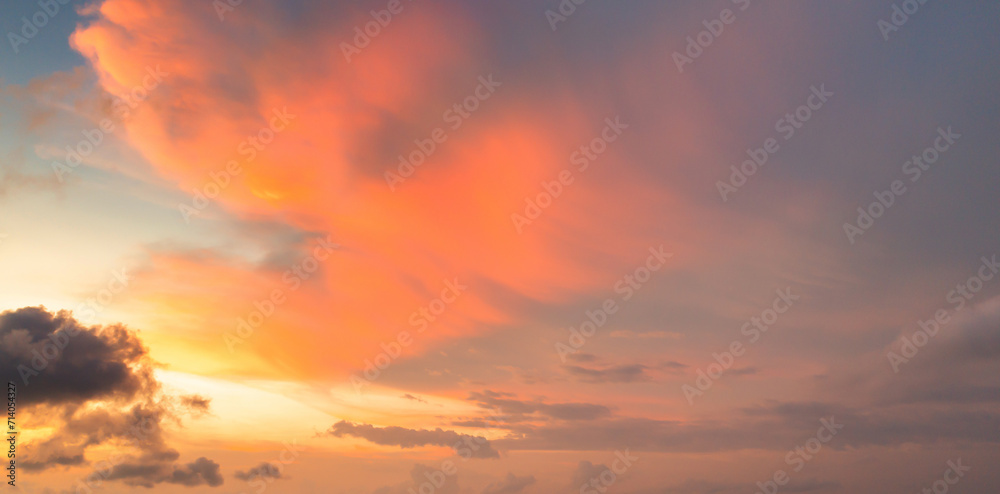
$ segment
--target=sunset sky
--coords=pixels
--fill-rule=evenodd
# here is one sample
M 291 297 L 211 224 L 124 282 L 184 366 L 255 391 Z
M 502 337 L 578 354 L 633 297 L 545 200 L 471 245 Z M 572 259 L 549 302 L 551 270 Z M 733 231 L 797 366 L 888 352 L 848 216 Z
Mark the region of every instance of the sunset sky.
M 831 493 L 1000 492 L 1000 3 L 993 1 L 542 0 L 442 1 L 415 0 L 0 0 L 0 370 L 8 384 L 16 456 L 0 493 L 642 494 Z

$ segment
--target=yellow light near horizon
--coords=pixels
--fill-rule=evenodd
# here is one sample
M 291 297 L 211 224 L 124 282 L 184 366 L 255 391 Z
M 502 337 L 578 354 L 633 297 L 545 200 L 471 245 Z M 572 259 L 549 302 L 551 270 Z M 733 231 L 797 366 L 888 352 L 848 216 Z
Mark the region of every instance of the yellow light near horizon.
M 270 449 L 274 443 L 295 440 L 303 440 L 313 435 L 315 431 L 328 427 L 337 418 L 278 393 L 262 390 L 252 386 L 226 380 L 166 370 L 158 370 L 154 372 L 168 393 L 179 395 L 197 394 L 211 399 L 209 412 L 206 416 L 185 421 L 183 438 L 191 442 L 237 450 Z
M 311 386 L 295 382 L 257 380 L 241 382 L 158 369 L 156 375 L 168 393 L 176 395 L 196 394 L 211 398 L 210 409 L 206 416 L 186 419 L 177 439 L 198 446 L 210 446 L 235 451 L 261 451 L 274 449 L 279 443 L 294 441 L 300 444 L 308 443 L 310 448 L 344 452 L 371 449 L 388 452 L 398 451 L 398 447 L 376 445 L 357 438 L 338 438 L 321 435 L 340 419 L 370 424 L 377 427 L 396 426 L 416 429 L 447 428 L 448 419 L 441 416 L 466 417 L 483 411 L 465 401 L 428 397 L 428 403 L 420 403 L 403 397 L 399 391 L 388 388 L 373 389 L 360 396 L 349 385 L 335 388 Z M 492 439 L 503 435 L 503 430 L 466 430 L 451 428 L 458 432 L 485 436 Z

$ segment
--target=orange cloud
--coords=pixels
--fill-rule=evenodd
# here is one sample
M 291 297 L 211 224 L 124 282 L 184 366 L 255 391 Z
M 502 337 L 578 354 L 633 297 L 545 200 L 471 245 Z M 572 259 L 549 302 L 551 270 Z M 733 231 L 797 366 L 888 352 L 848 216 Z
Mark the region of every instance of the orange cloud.
M 351 16 L 331 29 L 290 33 L 264 20 L 278 15 L 269 6 L 246 3 L 220 23 L 214 14 L 179 2 L 109 0 L 101 4 L 99 18 L 73 35 L 72 43 L 92 64 L 106 90 L 118 94 L 142 83 L 149 67 L 157 67 L 167 74 L 126 123 L 128 138 L 160 172 L 186 189 L 216 195 L 207 184 L 235 162 L 214 201 L 242 218 L 275 217 L 303 230 L 326 232 L 343 247 L 322 263 L 321 280 L 298 289 L 266 325 L 274 330 L 248 342 L 304 373 L 355 367 L 401 330 L 414 328 L 411 315 L 436 298 L 446 280 L 457 279 L 470 287 L 416 344 L 418 350 L 438 339 L 469 334 L 492 326 L 518 322 L 501 303 L 512 295 L 548 302 L 566 301 L 573 294 L 603 289 L 617 264 L 633 260 L 656 240 L 641 234 L 644 208 L 667 211 L 671 199 L 634 183 L 589 181 L 569 162 L 572 151 L 601 133 L 575 104 L 524 96 L 500 75 L 500 86 L 455 128 L 443 112 L 476 92 L 478 42 L 461 11 L 441 9 L 430 4 L 410 5 L 348 63 L 339 47 L 369 15 Z M 220 334 L 275 288 L 290 288 L 281 271 L 157 254 L 139 292 Z M 524 213 L 526 199 L 535 197 L 565 169 L 577 177 L 522 235 L 515 228 L 510 215 Z M 426 139 L 438 128 L 447 136 L 405 182 L 391 190 L 383 172 L 397 169 L 398 157 L 415 149 L 414 139 Z M 275 111 L 292 115 L 279 131 L 274 125 Z M 621 166 L 609 151 L 601 167 Z

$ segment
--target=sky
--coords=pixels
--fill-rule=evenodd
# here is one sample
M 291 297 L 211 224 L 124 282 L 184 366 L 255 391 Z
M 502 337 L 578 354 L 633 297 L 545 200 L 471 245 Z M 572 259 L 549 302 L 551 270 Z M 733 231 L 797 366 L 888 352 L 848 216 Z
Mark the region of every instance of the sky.
M 1000 492 L 1000 243 L 1000 139 L 1000 3 L 989 1 L 629 1 L 213 0 L 0 1 L 0 372 L 8 383 L 6 487 L 10 492 L 51 493 L 650 494 Z

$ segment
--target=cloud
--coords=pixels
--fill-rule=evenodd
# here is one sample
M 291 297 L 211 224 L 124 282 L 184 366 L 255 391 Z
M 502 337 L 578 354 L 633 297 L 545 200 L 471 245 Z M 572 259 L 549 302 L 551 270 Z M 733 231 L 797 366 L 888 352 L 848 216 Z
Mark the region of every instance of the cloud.
M 616 330 L 609 333 L 609 336 L 613 338 L 632 339 L 679 339 L 684 338 L 682 334 L 674 332 L 662 331 L 653 331 L 637 332 L 630 330 Z
M 585 367 L 573 365 L 564 365 L 563 368 L 572 376 L 584 382 L 595 383 L 626 383 L 647 381 L 651 379 L 645 372 L 648 367 L 640 364 L 634 364 L 630 365 L 616 365 L 599 369 Z
M 951 311 L 948 319 L 922 347 L 910 347 L 915 353 L 904 353 L 902 339 L 912 340 L 915 334 L 922 331 L 919 324 L 904 325 L 898 332 L 878 342 L 877 349 L 833 366 L 831 373 L 834 377 L 821 383 L 826 388 L 833 388 L 852 397 L 857 406 L 872 406 L 882 408 L 906 406 L 911 410 L 906 414 L 927 413 L 933 404 L 951 405 L 951 411 L 975 410 L 977 405 L 1000 401 L 1000 388 L 992 377 L 1000 372 L 1000 297 L 995 297 L 957 311 Z M 890 354 L 905 361 L 890 360 Z
M 170 466 L 162 464 L 134 463 L 129 463 L 118 465 L 113 469 L 108 479 L 113 480 L 123 480 L 127 485 L 140 486 L 149 488 L 160 483 L 176 484 L 188 487 L 204 485 L 215 487 L 222 485 L 224 481 L 217 463 L 204 457 L 200 457 L 193 462 L 187 464 Z
M 352 436 L 362 438 L 377 444 L 410 448 L 429 445 L 450 447 L 460 454 L 464 451 L 473 458 L 499 458 L 499 453 L 493 449 L 489 441 L 481 437 L 460 434 L 438 428 L 433 430 L 417 430 L 394 426 L 380 428 L 365 424 L 355 424 L 344 421 L 337 423 L 327 431 L 327 434 L 337 437 Z
M 20 118 L 25 123 L 23 127 L 8 127 L 9 131 L 28 133 L 51 127 L 60 122 L 56 117 L 71 114 L 83 114 L 95 119 L 102 116 L 106 102 L 101 91 L 94 86 L 94 74 L 85 67 L 79 66 L 66 71 L 56 71 L 33 78 L 25 84 L 0 84 L 0 97 L 13 106 L 19 106 L 21 111 Z
M 25 173 L 18 170 L 13 170 L 8 168 L 6 171 L 0 168 L 0 200 L 12 192 L 17 192 L 22 193 L 30 191 L 59 191 L 64 187 L 62 183 L 58 181 L 55 175 L 49 174 Z
M 121 410 L 111 404 L 94 400 L 87 402 L 99 407 L 95 409 L 78 409 L 70 403 L 49 422 L 58 432 L 41 441 L 31 443 L 30 456 L 21 464 L 26 471 L 40 471 L 54 466 L 81 465 L 86 464 L 85 453 L 88 447 L 103 444 L 127 445 L 140 451 L 142 458 L 160 461 L 174 461 L 179 453 L 166 445 L 161 424 L 171 413 L 159 403 L 139 403 L 126 410 Z
M 250 481 L 259 478 L 269 478 L 278 479 L 283 478 L 280 465 L 275 464 L 268 462 L 263 462 L 258 465 L 245 471 L 243 470 L 237 470 L 234 474 L 235 478 L 246 481 Z
M 512 394 L 486 390 L 482 392 L 471 392 L 467 400 L 474 402 L 480 407 L 486 409 L 498 409 L 507 416 L 506 421 L 513 422 L 527 420 L 531 414 L 539 414 L 551 418 L 570 421 L 583 420 L 592 420 L 612 415 L 611 410 L 607 406 L 587 403 L 557 403 L 551 404 L 540 401 L 531 402 L 514 399 Z
M 658 368 L 673 372 L 679 371 L 688 368 L 689 366 L 685 364 L 675 361 L 671 360 L 662 362 L 657 366 Z
M 504 479 L 490 483 L 483 489 L 482 494 L 512 494 L 521 492 L 529 486 L 535 483 L 535 477 L 531 475 L 519 477 L 509 472 Z
M 35 428 L 52 431 L 26 444 L 26 457 L 17 465 L 27 471 L 42 471 L 55 467 L 88 465 L 87 450 L 101 446 L 115 446 L 120 453 L 113 465 L 94 472 L 87 479 L 120 480 L 127 484 L 149 487 L 163 482 L 188 486 L 207 485 L 215 487 L 222 484 L 218 464 L 204 457 L 187 464 L 176 463 L 181 454 L 167 444 L 163 422 L 179 422 L 182 415 L 201 415 L 208 412 L 209 400 L 197 395 L 176 397 L 163 393 L 159 382 L 153 377 L 151 360 L 137 335 L 122 325 L 84 326 L 67 311 L 52 313 L 39 306 L 0 312 L 0 365 L 4 374 L 17 384 L 19 412 L 28 414 Z
M 643 490 L 635 494 L 739 494 L 747 491 L 747 483 L 741 483 L 731 482 L 727 483 L 707 480 L 691 479 L 665 489 L 653 489 Z M 787 484 L 781 488 L 781 492 L 821 492 L 842 488 L 842 484 L 834 481 L 825 481 L 814 479 L 806 479 L 792 478 Z
M 199 395 L 189 395 L 180 397 L 181 404 L 189 410 L 193 415 L 200 416 L 208 413 L 211 401 L 211 399 L 203 397 Z
M 599 478 L 603 472 L 610 470 L 606 465 L 600 464 L 595 465 L 589 461 L 581 461 L 573 473 L 570 481 L 571 487 L 578 487 L 590 483 L 592 479 Z
M 593 354 L 581 352 L 576 353 L 571 353 L 567 355 L 567 359 L 572 361 L 584 363 L 589 362 L 594 362 L 598 360 L 597 356 Z
M 20 376 L 14 381 L 21 384 L 19 392 L 26 404 L 59 404 L 97 399 L 130 399 L 138 395 L 151 393 L 158 388 L 148 365 L 146 350 L 138 338 L 124 326 L 83 327 L 67 310 L 52 314 L 43 307 L 29 307 L 0 313 L 0 373 L 6 376 Z
M 821 425 L 820 418 L 833 419 L 844 426 L 829 444 L 834 449 L 857 448 L 872 446 L 898 446 L 909 443 L 930 445 L 944 441 L 959 441 L 986 445 L 1000 443 L 1000 432 L 995 426 L 1000 420 L 1000 414 L 991 411 L 961 410 L 919 410 L 902 417 L 893 409 L 858 409 L 831 403 L 801 401 L 797 402 L 774 402 L 734 411 L 728 420 L 678 421 L 625 417 L 612 417 L 586 422 L 553 422 L 521 427 L 507 437 L 493 441 L 497 446 L 509 451 L 566 450 L 580 451 L 613 450 L 626 443 L 634 451 L 697 453 L 732 451 L 751 449 L 786 451 L 801 443 L 803 437 L 813 436 Z
M 360 355 L 377 354 L 379 344 L 393 339 L 412 314 L 441 294 L 443 280 L 457 278 L 470 287 L 409 350 L 418 353 L 443 340 L 480 333 L 526 319 L 508 310 L 510 300 L 563 303 L 582 293 L 604 290 L 607 278 L 639 260 L 655 240 L 648 225 L 664 225 L 664 219 L 632 212 L 677 210 L 672 197 L 639 180 L 580 180 L 521 235 L 510 219 L 569 165 L 570 153 L 603 132 L 605 114 L 590 115 L 572 95 L 555 98 L 520 88 L 505 74 L 485 72 L 481 63 L 488 38 L 478 30 L 472 7 L 459 3 L 411 5 L 349 64 L 339 47 L 370 19 L 369 12 L 341 2 L 299 2 L 293 16 L 284 4 L 254 3 L 220 24 L 209 3 L 194 8 L 180 0 L 107 0 L 72 34 L 71 45 L 85 57 L 104 91 L 117 94 L 141 84 L 147 67 L 160 67 L 167 75 L 123 125 L 122 135 L 164 177 L 186 193 L 204 187 L 209 173 L 219 173 L 231 159 L 245 166 L 196 222 L 231 217 L 241 220 L 278 218 L 303 231 L 330 233 L 344 246 L 268 324 L 285 328 L 282 338 L 255 337 L 242 348 L 267 352 L 269 360 L 282 360 L 301 373 L 342 375 L 364 365 Z M 135 297 L 153 299 L 172 306 L 171 316 L 227 321 L 250 301 L 281 285 L 282 270 L 157 254 L 133 292 Z M 391 171 L 438 127 L 448 136 L 406 182 L 391 190 L 384 172 Z M 443 120 L 442 114 L 475 92 L 481 74 L 503 84 L 460 127 Z M 239 144 L 268 124 L 274 109 L 287 108 L 295 120 L 266 146 L 251 153 Z M 611 149 L 600 158 L 608 170 L 625 161 Z M 239 286 L 237 294 L 210 289 L 221 281 Z M 262 374 L 261 367 L 246 364 L 241 371 Z M 295 72 L 294 79 L 273 76 Z
M 940 369 L 958 365 L 968 365 L 984 363 L 1000 364 L 1000 296 L 980 303 L 961 312 L 952 312 L 951 328 L 944 326 L 939 334 L 940 340 L 928 342 L 927 353 L 931 355 L 913 357 L 916 365 L 920 365 L 921 358 L 928 361 L 927 365 Z

